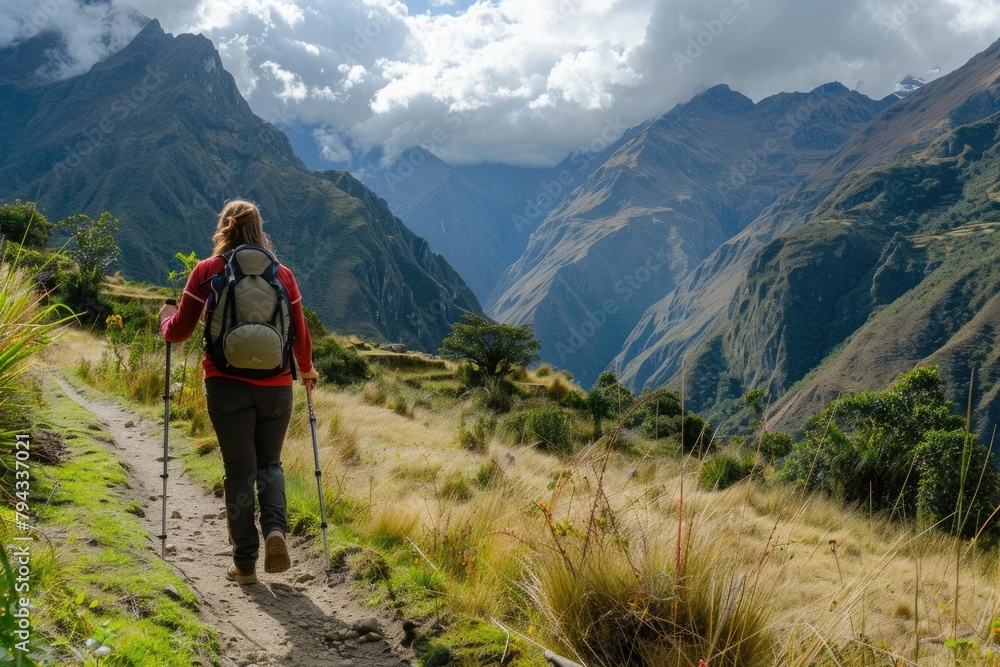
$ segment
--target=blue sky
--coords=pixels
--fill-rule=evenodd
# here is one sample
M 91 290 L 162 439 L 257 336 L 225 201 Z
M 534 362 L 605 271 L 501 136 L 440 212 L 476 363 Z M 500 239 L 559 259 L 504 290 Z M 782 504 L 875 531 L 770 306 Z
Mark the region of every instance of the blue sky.
M 69 54 L 46 71 L 63 77 L 78 73 L 125 44 L 141 27 L 127 7 L 159 20 L 168 33 L 200 33 L 212 40 L 254 112 L 271 122 L 309 127 L 320 152 L 336 165 L 349 154 L 379 146 L 389 158 L 418 144 L 453 164 L 495 162 L 546 167 L 602 136 L 611 127 L 632 126 L 660 115 L 710 86 L 724 83 L 756 100 L 782 91 L 806 91 L 835 80 L 874 98 L 884 97 L 907 74 L 929 79 L 952 71 L 1000 38 L 1000 3 L 991 0 L 601 0 L 454 0 L 454 5 L 435 0 L 235 0 L 127 0 L 35 2 L 25 1 L 0 3 L 0 47 L 21 39 L 44 6 L 56 10 L 41 17 L 48 27 L 63 31 Z
M 474 4 L 474 0 L 408 0 L 403 3 L 407 6 L 410 14 L 418 14 L 429 13 L 433 15 L 440 14 L 460 14 Z

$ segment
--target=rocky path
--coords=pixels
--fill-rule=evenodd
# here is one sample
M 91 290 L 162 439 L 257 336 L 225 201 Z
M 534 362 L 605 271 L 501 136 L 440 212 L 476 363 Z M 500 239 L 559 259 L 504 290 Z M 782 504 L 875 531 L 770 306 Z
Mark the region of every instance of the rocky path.
M 180 473 L 180 464 L 170 466 L 168 494 L 167 559 L 198 597 L 202 620 L 220 633 L 224 666 L 255 667 L 290 665 L 305 667 L 397 667 L 414 664 L 412 653 L 401 645 L 404 634 L 401 621 L 373 618 L 373 610 L 356 601 L 350 583 L 337 578 L 327 583 L 321 560 L 307 555 L 301 540 L 291 537 L 289 545 L 293 566 L 282 574 L 266 574 L 258 567 L 259 584 L 242 587 L 225 579 L 225 572 L 231 560 L 221 499 Z M 161 534 L 162 455 L 163 451 L 162 426 L 133 413 L 114 402 L 77 389 L 61 379 L 55 379 L 63 392 L 93 413 L 114 440 L 114 451 L 127 467 L 132 497 L 144 505 L 147 515 L 140 520 L 152 537 Z M 384 639 L 373 641 L 343 640 L 344 634 L 363 621 L 378 623 Z M 151 537 L 152 544 L 159 550 L 159 539 Z

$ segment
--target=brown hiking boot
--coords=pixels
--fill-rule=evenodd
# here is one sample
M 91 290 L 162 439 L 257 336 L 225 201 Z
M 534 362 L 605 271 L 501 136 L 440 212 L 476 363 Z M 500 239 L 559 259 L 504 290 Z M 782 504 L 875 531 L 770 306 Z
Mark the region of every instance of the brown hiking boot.
M 280 531 L 275 530 L 268 535 L 265 541 L 265 552 L 264 569 L 266 573 L 279 573 L 288 570 L 291 564 L 284 536 Z
M 227 579 L 242 585 L 257 584 L 258 580 L 254 569 L 247 573 L 243 573 L 234 562 L 229 567 L 226 574 Z

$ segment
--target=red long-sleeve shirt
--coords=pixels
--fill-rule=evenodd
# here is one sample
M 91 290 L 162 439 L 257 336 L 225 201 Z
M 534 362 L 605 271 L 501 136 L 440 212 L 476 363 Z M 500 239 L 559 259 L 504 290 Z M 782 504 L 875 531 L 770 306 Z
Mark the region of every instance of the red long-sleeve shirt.
M 164 340 L 174 343 L 184 342 L 191 335 L 204 312 L 206 302 L 211 289 L 211 279 L 223 270 L 226 261 L 220 254 L 199 262 L 192 271 L 186 283 L 178 311 L 174 315 L 163 320 L 161 330 Z M 289 297 L 292 320 L 296 336 L 293 342 L 292 352 L 300 372 L 309 372 L 313 367 L 310 335 L 304 318 L 301 303 L 302 298 L 293 274 L 284 265 L 280 265 L 277 276 L 285 288 Z M 255 379 L 236 376 L 221 372 L 206 353 L 203 362 L 206 377 L 228 377 L 260 386 L 286 386 L 294 383 L 289 369 L 270 377 Z

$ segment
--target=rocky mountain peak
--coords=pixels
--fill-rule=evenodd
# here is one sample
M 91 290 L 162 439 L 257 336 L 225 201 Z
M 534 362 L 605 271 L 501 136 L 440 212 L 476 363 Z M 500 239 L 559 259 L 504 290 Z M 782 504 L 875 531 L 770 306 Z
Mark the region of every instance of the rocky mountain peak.
M 733 115 L 747 113 L 754 108 L 753 100 L 738 92 L 732 90 L 727 84 L 719 84 L 706 90 L 692 99 L 688 104 L 684 105 L 683 110 L 686 114 L 702 110 L 712 111 L 720 114 Z

